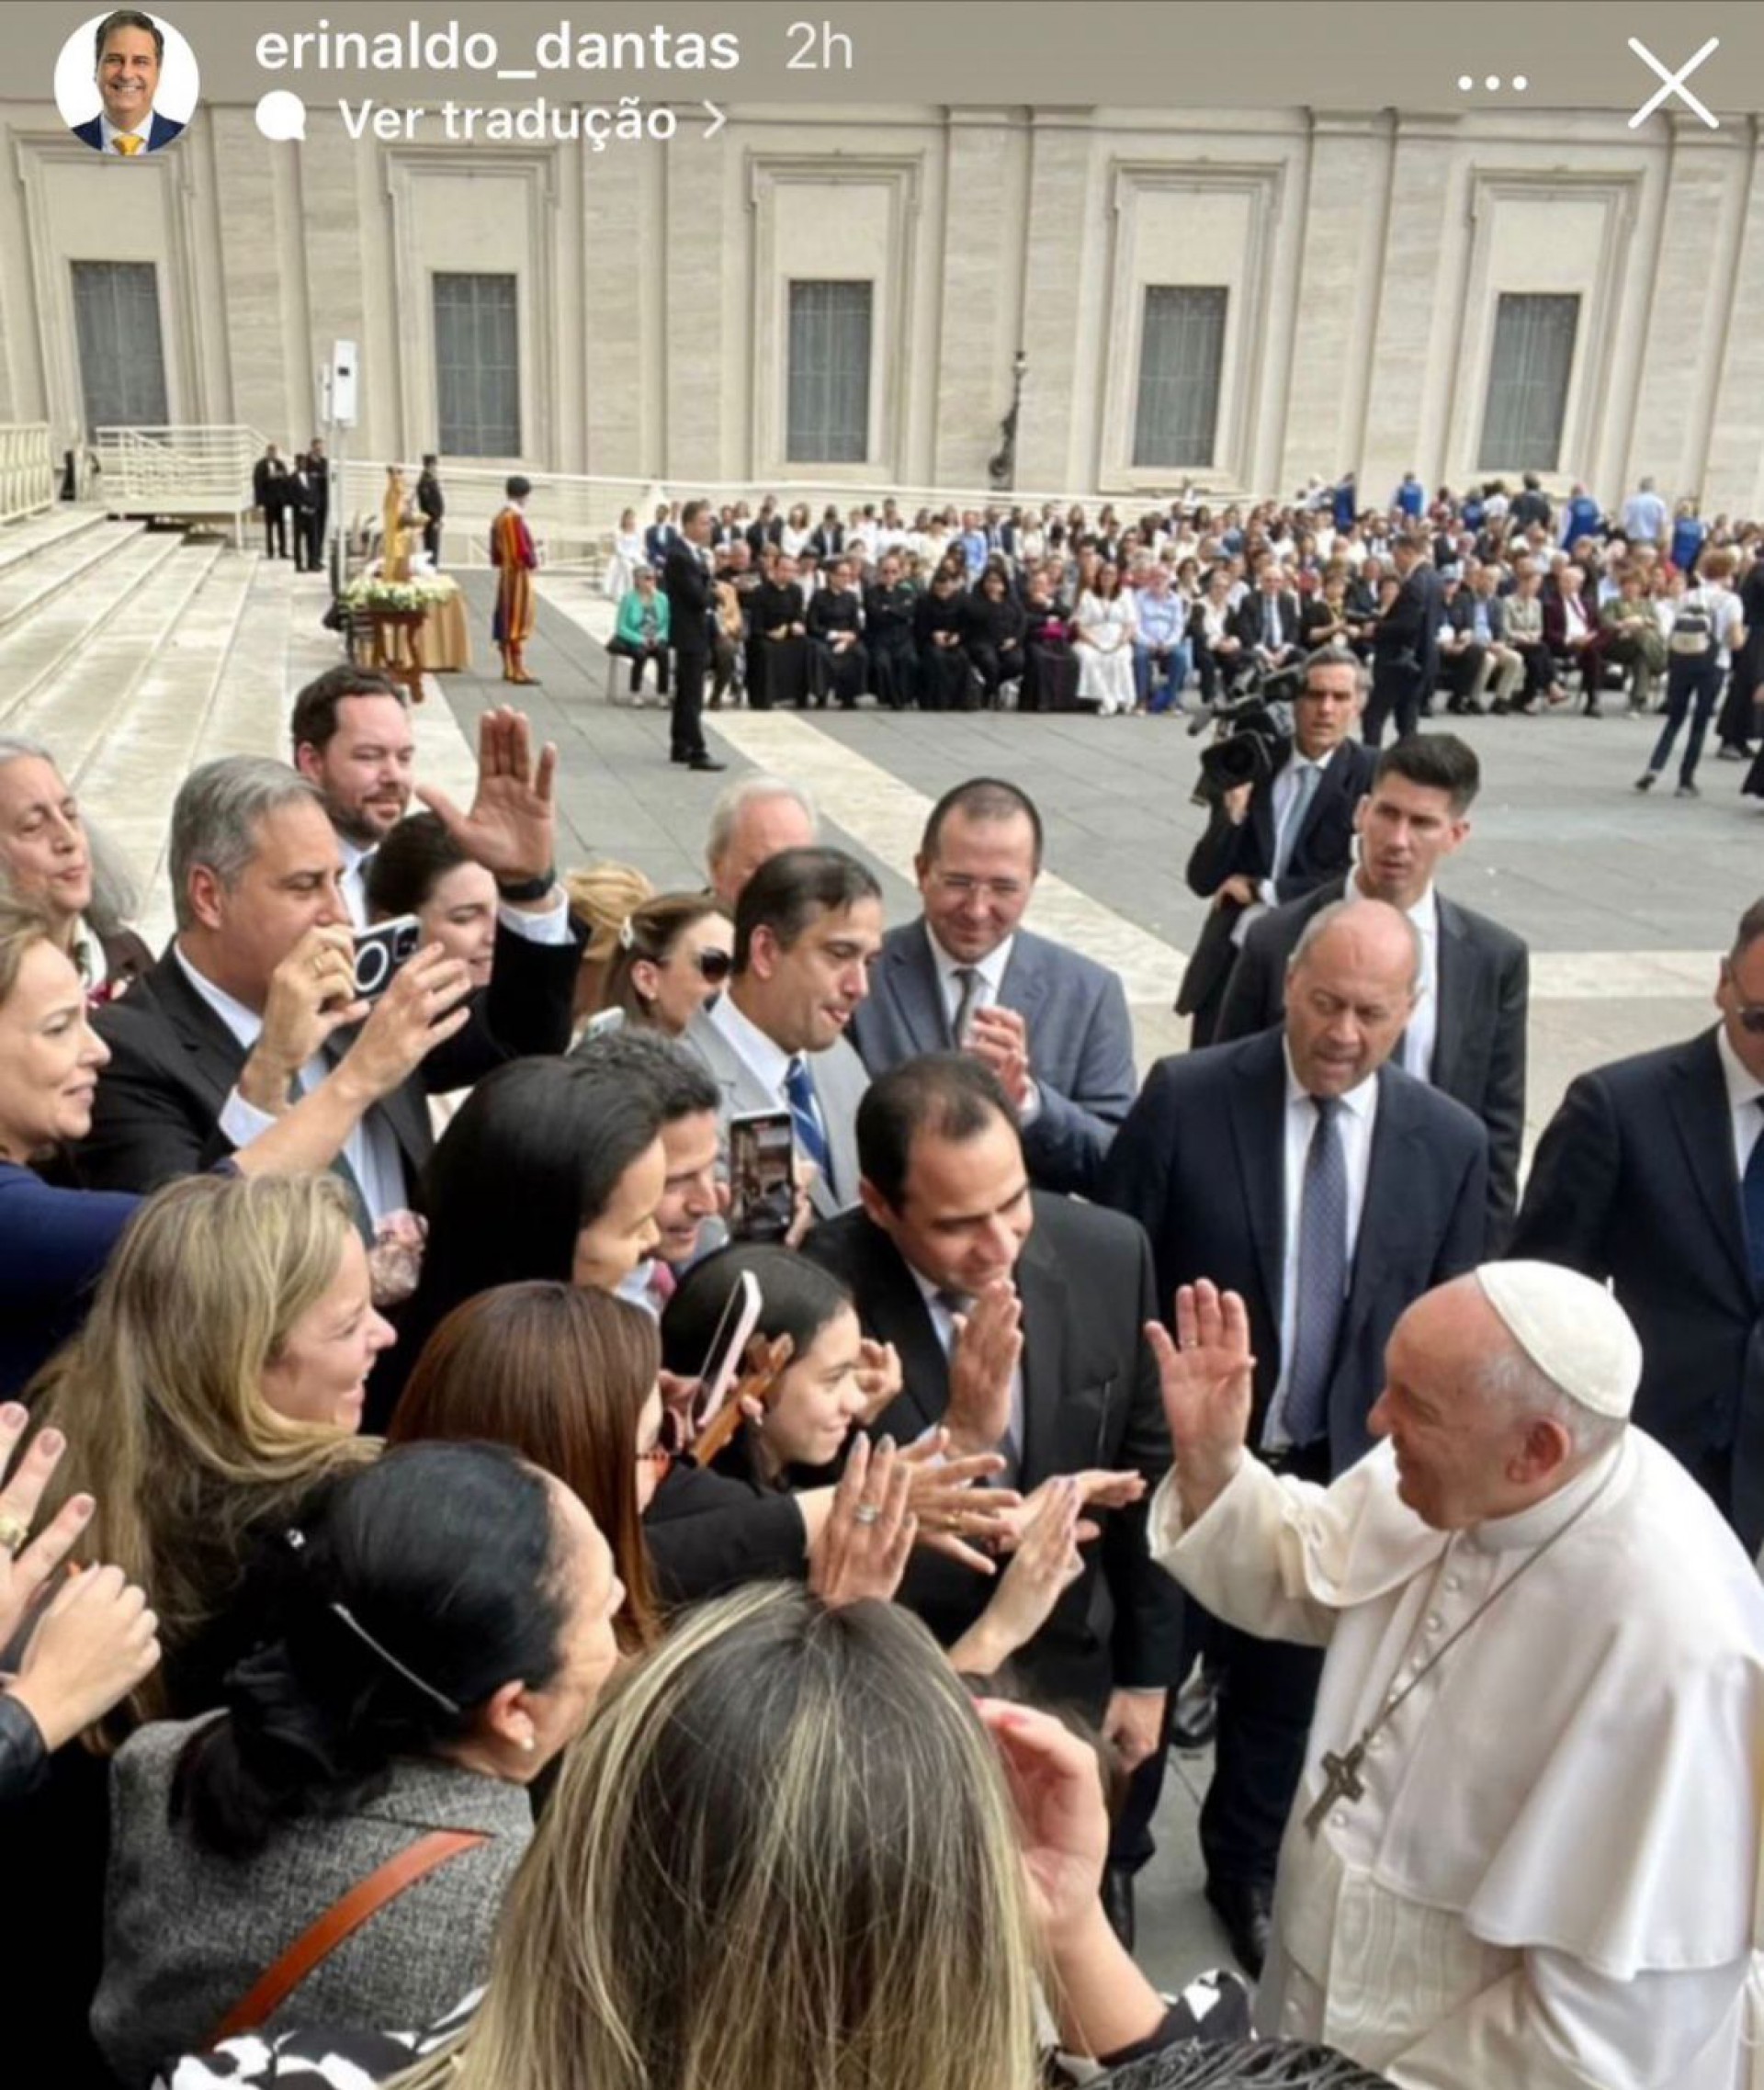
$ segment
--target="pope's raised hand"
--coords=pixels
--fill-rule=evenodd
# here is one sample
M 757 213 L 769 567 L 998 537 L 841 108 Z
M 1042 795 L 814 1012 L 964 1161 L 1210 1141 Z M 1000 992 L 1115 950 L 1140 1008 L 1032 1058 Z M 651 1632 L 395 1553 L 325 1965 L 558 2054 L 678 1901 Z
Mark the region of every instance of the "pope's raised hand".
M 1165 1413 L 1186 1507 L 1203 1495 L 1208 1500 L 1228 1481 L 1242 1455 L 1252 1407 L 1254 1359 L 1250 1351 L 1248 1315 L 1242 1297 L 1204 1280 L 1180 1289 L 1176 1298 L 1176 1339 L 1159 1323 L 1147 1324 L 1146 1333 L 1159 1368 Z

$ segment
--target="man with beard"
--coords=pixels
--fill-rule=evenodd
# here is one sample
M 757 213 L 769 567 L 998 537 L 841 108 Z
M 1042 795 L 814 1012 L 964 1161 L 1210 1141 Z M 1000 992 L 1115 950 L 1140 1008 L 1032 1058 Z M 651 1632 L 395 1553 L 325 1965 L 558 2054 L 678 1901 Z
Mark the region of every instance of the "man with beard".
M 415 744 L 404 695 L 388 677 L 345 664 L 325 672 L 297 695 L 290 721 L 293 765 L 320 791 L 344 857 L 343 894 L 356 926 L 366 926 L 365 864 L 385 835 L 406 814 L 412 795 Z

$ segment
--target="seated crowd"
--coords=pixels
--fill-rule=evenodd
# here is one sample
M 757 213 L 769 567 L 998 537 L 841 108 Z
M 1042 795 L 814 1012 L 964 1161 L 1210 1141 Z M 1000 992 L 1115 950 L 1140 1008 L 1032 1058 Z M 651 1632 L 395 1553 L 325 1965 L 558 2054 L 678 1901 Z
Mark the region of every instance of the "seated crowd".
M 1516 492 L 1498 480 L 1428 501 L 1411 474 L 1385 509 L 1363 504 L 1351 474 L 1333 488 L 1316 481 L 1292 502 L 1215 507 L 1185 496 L 1132 517 L 1048 503 L 906 513 L 896 501 L 781 514 L 775 502 L 663 504 L 644 534 L 627 512 L 606 572 L 618 609 L 611 650 L 628 659 L 634 695 L 650 666 L 665 697 L 671 650 L 691 646 L 661 584 L 667 558 L 695 545 L 710 578 L 700 650 L 713 666 L 710 705 L 854 706 L 865 694 L 885 707 L 1173 713 L 1292 679 L 1306 651 L 1335 642 L 1378 669 L 1401 727 L 1407 707 L 1527 714 L 1577 697 L 1593 717 L 1614 687 L 1631 710 L 1668 714 L 1649 777 L 1665 767 L 1680 726 L 1691 722 L 1683 776 L 1689 782 L 1718 705 L 1723 755 L 1743 758 L 1757 737 L 1751 706 L 1764 671 L 1763 592 L 1759 525 L 1702 514 L 1693 497 L 1669 510 L 1650 481 L 1609 514 L 1577 482 L 1567 501 L 1553 501 L 1530 473 Z
M 1256 649 L 1292 669 L 1293 730 L 1259 779 L 1213 788 L 1189 883 L 1216 903 L 1182 991 L 1201 1046 L 1138 1074 L 1122 978 L 1026 923 L 1049 843 L 1040 808 L 1008 780 L 970 778 L 932 808 L 913 865 L 919 910 L 889 926 L 879 884 L 786 778 L 746 777 L 717 802 L 698 890 L 658 893 L 628 865 L 558 872 L 555 754 L 514 711 L 486 712 L 469 807 L 419 781 L 404 695 L 377 674 L 339 667 L 299 693 L 286 763 L 229 755 L 191 773 L 170 815 L 175 934 L 157 958 L 129 931 L 126 888 L 49 749 L 0 742 L 0 1801 L 31 1915 L 8 1960 L 46 2073 L 96 2090 L 285 2083 L 583 2090 L 905 2090 L 910 2079 L 1005 2090 L 1125 2069 L 1129 2083 L 1726 2085 L 1738 2051 L 1763 1798 L 1764 1603 L 1746 1554 L 1764 1539 L 1764 1466 L 1747 1435 L 1764 1217 L 1763 1128 L 1764 979 L 1764 906 L 1749 910 L 1721 972 L 1714 1032 L 1575 1085 L 1520 1196 L 1529 958 L 1521 938 L 1435 888 L 1471 831 L 1477 756 L 1447 732 L 1363 741 L 1369 678 L 1353 634 L 1288 621 L 1261 566 Z M 1189 633 L 1180 616 L 1148 695 L 1118 576 L 1161 603 L 1209 553 L 1019 518 L 1001 565 L 978 515 L 897 627 L 803 604 L 781 560 L 847 559 L 837 517 L 792 546 L 766 513 L 750 702 L 873 691 L 948 706 L 1040 672 L 1071 546 L 1117 671 L 1074 670 L 1105 708 L 1183 697 Z M 1453 1699 L 1464 1804 L 1432 1787 L 1419 1816 L 1368 1748 L 1445 1760 L 1420 1685 L 1468 1626 L 1414 1653 L 1386 1694 L 1351 1679 L 1424 1632 L 1502 1549 L 1564 1544 L 1554 1571 L 1472 1642 L 1575 1678 L 1603 1765 L 1564 1766 L 1583 1728 L 1565 1714 L 1527 1732 L 1521 1785 Z M 1217 1746 L 1200 1829 L 1208 1897 L 1245 1974 L 1214 1973 L 1161 1995 L 1134 1961 L 1134 1901 L 1172 1741 Z M 1693 1095 L 1733 1211 L 1713 1250 L 1682 1214 L 1649 1102 L 1659 1081 Z M 1662 1503 L 1677 1521 L 1671 1589 L 1638 1596 L 1634 1564 Z M 1516 1815 L 1528 1792 L 1580 1776 L 1588 1814 Z M 1600 1891 L 1564 1886 L 1601 1818 Z M 907 531 L 871 588 L 909 593 Z

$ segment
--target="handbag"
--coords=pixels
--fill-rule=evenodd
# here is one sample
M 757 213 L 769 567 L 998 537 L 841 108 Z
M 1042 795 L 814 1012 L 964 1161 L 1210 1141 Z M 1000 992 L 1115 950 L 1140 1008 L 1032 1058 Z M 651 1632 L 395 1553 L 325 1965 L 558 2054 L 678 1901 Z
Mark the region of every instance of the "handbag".
M 219 2025 L 208 2043 L 210 2049 L 258 2028 L 316 1967 L 383 1907 L 448 1860 L 490 1840 L 483 1832 L 436 1830 L 425 1836 L 376 1869 L 330 1907 L 295 1940 Z

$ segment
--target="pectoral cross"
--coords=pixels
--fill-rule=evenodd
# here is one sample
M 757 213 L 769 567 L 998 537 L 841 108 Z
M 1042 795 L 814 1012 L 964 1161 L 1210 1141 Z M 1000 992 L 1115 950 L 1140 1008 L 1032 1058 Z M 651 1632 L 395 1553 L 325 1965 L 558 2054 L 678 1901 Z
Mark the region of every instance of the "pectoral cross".
M 1314 1839 L 1332 1807 L 1342 1798 L 1354 1802 L 1364 1797 L 1365 1788 L 1359 1773 L 1366 1753 L 1362 1741 L 1354 1745 L 1344 1757 L 1332 1753 L 1325 1753 L 1321 1762 L 1327 1776 L 1322 1791 L 1306 1816 L 1304 1826 Z

